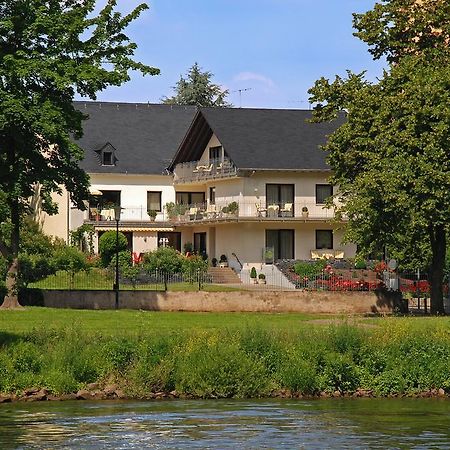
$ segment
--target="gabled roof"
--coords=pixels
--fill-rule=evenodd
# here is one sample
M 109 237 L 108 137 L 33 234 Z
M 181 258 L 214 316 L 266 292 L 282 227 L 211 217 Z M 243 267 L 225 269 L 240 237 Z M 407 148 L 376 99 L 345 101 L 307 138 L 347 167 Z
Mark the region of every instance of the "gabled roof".
M 85 152 L 85 156 L 80 165 L 87 173 L 162 174 L 168 166 L 192 121 L 196 111 L 196 107 L 155 104 L 148 104 L 97 102 L 75 102 L 75 107 L 90 117 L 83 124 L 84 136 L 76 142 Z M 102 166 L 98 151 L 108 145 L 114 148 L 114 154 L 116 162 L 115 166 Z
M 340 115 L 338 119 L 332 122 L 315 124 L 308 122 L 313 111 L 305 110 L 214 108 L 200 108 L 169 168 L 172 171 L 179 162 L 194 161 L 199 159 L 213 133 L 214 133 L 223 146 L 228 155 L 240 170 L 330 170 L 325 160 L 327 154 L 319 148 L 326 143 L 327 136 L 333 133 L 345 120 L 344 114 Z

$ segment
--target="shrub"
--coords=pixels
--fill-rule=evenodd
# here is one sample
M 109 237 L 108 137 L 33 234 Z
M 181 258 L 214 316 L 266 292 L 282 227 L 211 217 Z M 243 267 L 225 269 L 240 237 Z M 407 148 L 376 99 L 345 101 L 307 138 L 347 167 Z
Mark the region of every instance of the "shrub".
M 208 263 L 202 256 L 198 255 L 194 255 L 184 258 L 182 266 L 183 273 L 185 278 L 188 282 L 192 283 L 196 280 L 198 280 L 198 275 L 201 276 L 207 272 L 208 268 Z
M 355 263 L 354 265 L 355 269 L 362 270 L 367 268 L 367 264 L 365 260 L 362 258 L 356 258 Z
M 261 280 L 265 280 L 266 278 L 266 277 L 264 273 L 260 273 L 258 276 L 259 279 Z
M 183 261 L 183 256 L 178 252 L 174 249 L 170 247 L 159 247 L 157 250 L 150 252 L 144 254 L 143 261 L 143 265 L 146 271 L 152 273 L 157 270 L 165 274 L 180 273 L 182 269 Z
M 25 287 L 29 284 L 46 278 L 57 271 L 56 264 L 47 256 L 25 254 L 21 254 L 19 257 L 20 270 L 19 275 L 19 285 Z
M 74 284 L 74 280 L 75 274 L 83 270 L 87 270 L 89 267 L 86 257 L 87 256 L 75 247 L 64 247 L 58 251 L 55 255 L 55 265 L 58 270 L 63 270 L 68 272 L 70 276 L 70 288 L 72 288 Z
M 103 267 L 107 267 L 110 263 L 112 258 L 118 250 L 120 252 L 126 250 L 128 245 L 126 237 L 123 233 L 119 232 L 118 246 L 117 251 L 116 248 L 116 231 L 108 231 L 101 235 L 99 242 L 99 251 Z
M 252 267 L 250 273 L 250 278 L 255 279 L 257 278 L 257 274 L 256 269 L 255 267 Z
M 293 269 L 294 272 L 301 277 L 307 278 L 312 277 L 319 276 L 327 265 L 327 260 L 318 260 L 313 262 L 303 262 L 301 261 L 294 264 Z

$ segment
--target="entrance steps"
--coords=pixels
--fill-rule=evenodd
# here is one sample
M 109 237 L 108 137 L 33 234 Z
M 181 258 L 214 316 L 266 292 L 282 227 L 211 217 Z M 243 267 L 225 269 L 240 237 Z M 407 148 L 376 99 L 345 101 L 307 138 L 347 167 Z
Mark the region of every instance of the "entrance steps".
M 208 273 L 212 278 L 212 283 L 221 284 L 240 284 L 241 280 L 234 270 L 229 267 L 219 268 L 221 267 L 209 267 Z

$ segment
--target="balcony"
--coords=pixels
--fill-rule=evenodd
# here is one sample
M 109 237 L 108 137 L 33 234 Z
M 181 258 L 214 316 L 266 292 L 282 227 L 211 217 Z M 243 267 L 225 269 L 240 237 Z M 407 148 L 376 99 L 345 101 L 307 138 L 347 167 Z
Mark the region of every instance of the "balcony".
M 185 183 L 194 183 L 212 180 L 236 177 L 238 172 L 237 168 L 231 160 L 226 157 L 223 161 L 219 160 L 213 160 L 209 162 L 195 161 L 180 163 L 175 166 L 174 173 L 174 183 L 178 184 Z
M 123 208 L 120 221 L 122 225 L 129 223 L 145 224 L 150 227 L 154 224 L 158 226 L 164 224 L 189 224 L 203 222 L 255 221 L 262 222 L 278 221 L 283 222 L 289 221 L 293 222 L 326 221 L 334 218 L 334 211 L 313 203 L 300 202 L 296 203 L 275 203 L 267 204 L 259 202 L 246 202 L 235 200 L 231 197 L 228 201 L 223 201 L 208 205 L 203 204 L 177 205 L 168 213 L 165 208 L 163 212 L 158 212 L 155 221 L 151 220 L 145 207 L 135 207 Z M 104 224 L 114 220 L 114 210 L 102 210 L 98 211 L 92 207 L 88 216 L 84 217 L 86 221 L 92 223 L 102 222 Z

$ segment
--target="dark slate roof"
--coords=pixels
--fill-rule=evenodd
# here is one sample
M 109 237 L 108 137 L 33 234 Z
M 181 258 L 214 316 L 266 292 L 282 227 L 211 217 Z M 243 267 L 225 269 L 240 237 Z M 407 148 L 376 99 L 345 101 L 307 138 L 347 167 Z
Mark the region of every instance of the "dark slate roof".
M 85 152 L 85 159 L 79 164 L 87 173 L 120 173 L 143 174 L 161 174 L 169 165 L 195 115 L 196 108 L 188 106 L 177 106 L 157 104 L 97 102 L 84 102 L 80 101 L 75 103 L 76 108 L 89 115 L 89 119 L 83 122 L 84 136 L 76 142 Z M 107 145 L 114 149 L 116 166 L 102 166 L 99 151 Z
M 326 153 L 319 148 L 326 143 L 326 138 L 346 120 L 342 113 L 336 121 L 316 124 L 308 122 L 313 111 L 305 110 L 221 108 L 201 108 L 171 165 L 171 169 L 179 162 L 198 159 L 213 132 L 220 141 L 228 155 L 234 162 L 239 169 L 302 170 L 329 170 L 329 166 L 325 163 Z M 203 136 L 196 139 L 189 135 L 196 132 Z

